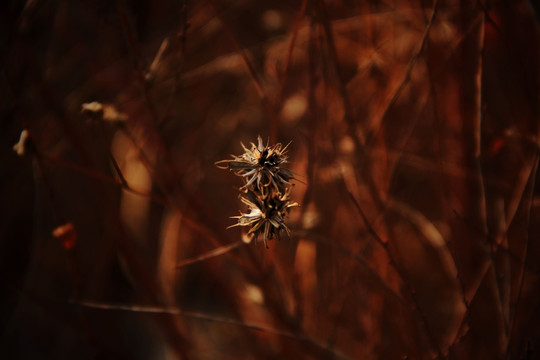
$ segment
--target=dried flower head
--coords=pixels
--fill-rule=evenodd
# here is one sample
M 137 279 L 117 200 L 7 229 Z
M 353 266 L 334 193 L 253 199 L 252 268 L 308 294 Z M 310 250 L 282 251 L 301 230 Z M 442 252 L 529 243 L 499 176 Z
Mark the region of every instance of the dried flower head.
M 246 189 L 253 185 L 262 193 L 267 193 L 267 187 L 272 186 L 280 193 L 285 193 L 287 186 L 292 185 L 289 181 L 295 178 L 292 172 L 283 166 L 287 161 L 286 151 L 288 146 L 283 147 L 281 143 L 276 144 L 272 146 L 268 145 L 264 146 L 261 138 L 259 135 L 257 146 L 252 142 L 250 150 L 243 144 L 241 144 L 245 152 L 241 156 L 230 155 L 234 158 L 230 160 L 224 160 L 216 162 L 216 166 L 223 169 L 228 169 L 235 172 L 235 174 L 244 178 L 245 183 L 242 189 Z
M 268 248 L 268 240 L 275 237 L 281 240 L 280 231 L 284 229 L 289 237 L 291 232 L 286 225 L 284 220 L 288 214 L 291 207 L 300 206 L 295 202 L 289 201 L 289 193 L 288 189 L 284 194 L 277 194 L 270 192 L 263 196 L 248 189 L 245 195 L 240 196 L 241 201 L 248 206 L 249 213 L 239 213 L 242 215 L 231 217 L 239 220 L 238 223 L 229 227 L 242 226 L 251 226 L 247 234 L 253 237 L 257 240 L 258 236 L 262 233 L 266 248 Z
M 287 163 L 286 149 L 288 145 L 284 147 L 280 144 L 264 146 L 260 135 L 257 144 L 251 143 L 251 149 L 246 148 L 242 143 L 244 154 L 237 156 L 232 155 L 233 159 L 216 162 L 216 166 L 223 169 L 228 169 L 244 179 L 244 184 L 240 189 L 241 193 L 240 199 L 248 208 L 248 212 L 232 217 L 237 219 L 237 223 L 229 227 L 242 226 L 248 226 L 247 238 L 256 240 L 261 233 L 263 235 L 265 245 L 268 249 L 268 239 L 281 238 L 280 234 L 283 229 L 290 236 L 290 231 L 286 225 L 285 220 L 291 207 L 298 206 L 295 202 L 290 201 L 290 190 L 292 186 L 289 180 L 294 179 L 293 173 L 282 165 Z

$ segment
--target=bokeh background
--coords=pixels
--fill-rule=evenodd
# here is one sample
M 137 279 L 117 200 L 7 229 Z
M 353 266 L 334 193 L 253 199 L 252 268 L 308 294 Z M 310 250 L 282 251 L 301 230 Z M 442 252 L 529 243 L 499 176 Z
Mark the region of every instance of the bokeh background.
M 540 27 L 534 1 L 394 0 L 382 1 L 316 0 L 132 0 L 26 0 L 1 3 L 0 154 L 1 173 L 0 264 L 2 275 L 0 358 L 9 359 L 534 359 L 540 358 L 540 192 L 538 176 Z M 293 236 L 269 244 L 243 242 L 241 228 L 226 229 L 243 207 L 237 196 L 241 180 L 213 163 L 242 152 L 241 143 L 255 142 L 258 137 L 289 145 L 289 165 L 297 179 L 291 196 L 302 206 L 292 209 L 288 221 Z M 30 134 L 22 157 L 11 150 L 24 128 Z

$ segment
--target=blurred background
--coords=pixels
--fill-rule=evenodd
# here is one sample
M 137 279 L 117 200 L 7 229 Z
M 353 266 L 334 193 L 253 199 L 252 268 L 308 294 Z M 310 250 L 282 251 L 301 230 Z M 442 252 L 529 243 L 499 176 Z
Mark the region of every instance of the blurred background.
M 1 175 L 0 264 L 2 275 L 0 358 L 11 359 L 534 359 L 540 358 L 540 192 L 538 174 L 540 27 L 534 1 L 394 0 L 269 0 L 124 0 L 108 1 L 26 0 L 1 3 L 0 152 Z M 289 143 L 289 167 L 297 176 L 291 197 L 301 205 L 290 212 L 291 239 L 271 240 L 268 251 L 261 242 L 246 243 L 231 217 L 246 209 L 237 197 L 241 179 L 213 164 L 243 151 L 240 143 L 255 142 L 258 135 L 272 143 Z M 28 137 L 13 151 L 24 128 Z

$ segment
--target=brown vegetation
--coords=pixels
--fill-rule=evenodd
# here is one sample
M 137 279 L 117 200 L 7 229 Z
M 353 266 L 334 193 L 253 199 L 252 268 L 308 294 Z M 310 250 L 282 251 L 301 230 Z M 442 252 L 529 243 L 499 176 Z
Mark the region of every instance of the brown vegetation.
M 3 269 L 0 358 L 15 359 L 534 359 L 540 357 L 540 213 L 538 180 L 540 25 L 531 1 L 389 0 L 385 1 L 305 0 L 80 1 L 30 0 L 2 3 L 0 105 L 1 114 L 2 216 L 0 223 L 0 263 Z M 215 162 L 243 152 L 240 143 L 256 142 L 257 136 L 287 145 L 288 166 L 296 179 L 291 199 L 302 206 L 291 208 L 286 223 L 292 238 L 255 243 L 246 241 L 242 226 L 228 229 L 242 204 L 238 198 L 238 177 L 214 167 Z M 28 130 L 13 151 L 23 129 Z

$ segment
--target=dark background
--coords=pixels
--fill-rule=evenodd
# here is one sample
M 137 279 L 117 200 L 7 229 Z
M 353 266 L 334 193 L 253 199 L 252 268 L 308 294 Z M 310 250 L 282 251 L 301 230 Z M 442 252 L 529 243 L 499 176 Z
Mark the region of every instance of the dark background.
M 540 357 L 540 217 L 538 177 L 540 27 L 533 1 L 452 1 L 404 0 L 382 1 L 312 0 L 104 1 L 30 0 L 2 2 L 0 29 L 0 157 L 1 171 L 0 262 L 1 270 L 0 357 L 7 359 L 333 359 L 536 359 Z M 258 134 L 272 143 L 289 143 L 289 165 L 297 178 L 292 196 L 301 206 L 290 212 L 291 238 L 271 242 L 267 251 L 262 243 L 243 244 L 241 227 L 226 230 L 243 206 L 236 196 L 241 180 L 213 163 L 242 152 L 241 143 L 255 142 Z M 12 149 L 23 129 L 30 131 L 26 154 L 20 158 Z M 103 114 L 81 113 L 81 105 L 95 101 L 106 108 Z M 73 227 L 62 236 L 53 236 L 53 231 L 66 223 Z

